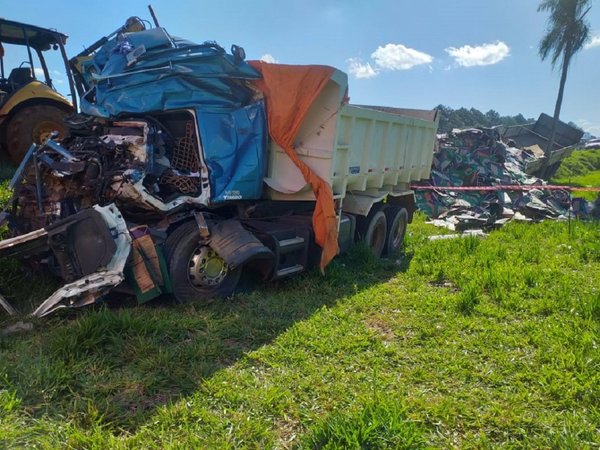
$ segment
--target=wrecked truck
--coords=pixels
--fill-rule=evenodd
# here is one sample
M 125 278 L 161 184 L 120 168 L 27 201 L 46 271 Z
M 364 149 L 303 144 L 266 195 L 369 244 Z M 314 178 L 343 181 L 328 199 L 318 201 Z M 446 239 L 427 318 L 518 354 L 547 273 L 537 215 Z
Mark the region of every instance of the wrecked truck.
M 213 41 L 199 44 L 175 37 L 158 27 L 133 31 L 122 30 L 110 39 L 104 39 L 90 52 L 73 59 L 82 113 L 68 118 L 69 136 L 60 143 L 51 139 L 42 145 L 33 144 L 10 184 L 15 192 L 4 214 L 12 236 L 0 242 L 0 256 L 18 257 L 30 266 L 43 269 L 62 279 L 65 284 L 39 305 L 32 315 L 40 317 L 59 309 L 93 304 L 110 292 L 130 292 L 142 303 L 166 292 L 182 303 L 232 295 L 243 271 L 256 271 L 265 281 L 286 278 L 319 264 L 322 271 L 332 258 L 361 238 L 377 255 L 397 253 L 416 206 L 410 182 L 429 178 L 438 121 L 436 111 L 403 110 L 397 114 L 348 105 L 347 74 L 329 66 L 294 66 L 245 61 L 244 49 L 234 45 L 229 53 Z

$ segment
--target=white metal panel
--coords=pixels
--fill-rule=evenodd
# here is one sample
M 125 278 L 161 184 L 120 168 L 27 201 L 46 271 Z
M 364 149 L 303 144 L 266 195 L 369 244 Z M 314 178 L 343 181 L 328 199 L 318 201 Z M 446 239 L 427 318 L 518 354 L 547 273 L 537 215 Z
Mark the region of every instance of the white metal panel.
M 302 160 L 331 185 L 336 198 L 345 198 L 349 192 L 358 195 L 405 190 L 411 182 L 429 177 L 438 122 L 437 118 L 433 121 L 348 105 L 339 107 L 346 88 L 345 75 L 338 70 L 315 102 L 296 138 L 296 150 Z M 270 198 L 282 200 L 315 200 L 312 191 L 288 156 L 276 144 L 272 144 L 270 150 L 267 182 Z
M 326 180 L 330 180 L 333 172 L 332 165 L 334 160 L 337 120 L 347 84 L 347 76 L 342 72 L 336 71 L 319 96 L 308 111 L 307 115 L 294 140 L 294 147 L 301 160 L 307 164 L 317 175 Z M 280 146 L 272 142 L 269 151 L 267 174 L 265 181 L 269 187 L 268 191 L 270 198 L 280 200 L 314 200 L 311 187 L 307 185 L 300 171 L 291 160 Z

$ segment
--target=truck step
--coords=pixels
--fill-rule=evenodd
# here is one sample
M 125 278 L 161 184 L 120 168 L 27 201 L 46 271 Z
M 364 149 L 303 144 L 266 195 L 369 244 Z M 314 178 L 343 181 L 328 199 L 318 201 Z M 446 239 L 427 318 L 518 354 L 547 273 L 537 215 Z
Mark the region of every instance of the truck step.
M 305 240 L 301 237 L 291 238 L 282 240 L 278 242 L 279 250 L 280 253 L 283 254 L 289 253 L 300 250 L 304 247 Z
M 277 271 L 277 278 L 281 278 L 290 275 L 300 272 L 304 270 L 304 266 L 300 264 L 296 264 L 296 265 L 284 268 Z
M 304 238 L 300 237 L 296 237 L 294 238 L 286 239 L 279 241 L 279 246 L 281 247 L 285 247 L 303 243 L 304 242 Z

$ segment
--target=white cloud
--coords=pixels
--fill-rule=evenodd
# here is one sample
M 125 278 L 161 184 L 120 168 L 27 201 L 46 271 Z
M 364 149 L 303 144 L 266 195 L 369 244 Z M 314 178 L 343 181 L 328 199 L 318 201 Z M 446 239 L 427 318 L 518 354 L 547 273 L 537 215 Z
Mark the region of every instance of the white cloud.
M 262 55 L 260 58 L 260 60 L 268 63 L 278 63 L 278 60 L 272 55 L 267 53 L 267 54 Z
M 580 127 L 585 131 L 595 135 L 600 135 L 600 124 L 594 124 L 591 122 L 585 119 L 580 119 L 576 121 L 576 124 Z
M 384 46 L 378 47 L 371 55 L 377 67 L 390 70 L 408 70 L 418 65 L 431 63 L 433 61 L 433 57 L 427 54 L 405 46 L 401 44 L 395 44 L 389 43 Z
M 351 58 L 347 60 L 348 64 L 348 70 L 351 74 L 357 78 L 371 78 L 377 76 L 378 72 L 372 67 L 370 63 L 363 64 L 360 59 L 356 58 Z
M 588 125 L 584 130 L 594 135 L 595 136 L 600 136 L 600 125 Z
M 65 80 L 63 78 L 62 80 L 63 73 L 57 70 L 51 70 L 50 72 L 53 82 L 57 84 L 64 84 Z
M 499 41 L 495 43 L 484 44 L 479 46 L 474 46 L 466 45 L 459 48 L 451 47 L 444 49 L 448 54 L 454 58 L 457 64 L 464 67 L 468 67 L 492 65 L 498 63 L 510 55 L 510 49 L 506 43 Z
M 588 50 L 589 49 L 600 46 L 600 34 L 595 34 L 597 35 L 593 35 L 589 41 L 584 45 L 584 49 Z
M 392 71 L 401 70 L 408 70 L 418 65 L 429 64 L 433 61 L 433 57 L 427 54 L 405 46 L 401 44 L 395 44 L 389 43 L 384 46 L 379 46 L 371 55 L 372 61 L 364 63 L 360 58 L 351 58 L 347 60 L 348 64 L 348 70 L 355 78 L 371 78 L 377 76 L 381 71 L 388 70 Z M 433 66 L 429 65 L 429 71 L 433 72 Z
M 60 77 L 63 75 L 60 71 L 56 70 L 50 70 L 49 73 L 51 77 L 53 83 L 58 84 L 64 84 L 65 80 Z M 43 69 L 39 67 L 35 67 L 34 70 L 35 75 L 38 80 L 44 81 L 45 77 Z

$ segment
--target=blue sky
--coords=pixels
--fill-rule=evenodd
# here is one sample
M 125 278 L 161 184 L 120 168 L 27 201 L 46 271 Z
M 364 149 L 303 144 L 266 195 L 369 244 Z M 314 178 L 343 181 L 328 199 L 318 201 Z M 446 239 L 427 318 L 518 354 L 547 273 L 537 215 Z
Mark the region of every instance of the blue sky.
M 538 0 L 430 0 L 426 1 L 390 0 L 306 0 L 302 1 L 264 0 L 219 2 L 183 0 L 153 0 L 152 4 L 161 24 L 172 34 L 196 41 L 215 40 L 224 47 L 237 44 L 245 48 L 249 60 L 263 58 L 287 64 L 323 64 L 335 66 L 349 73 L 351 102 L 413 108 L 432 108 L 441 103 L 454 108 L 475 107 L 484 112 L 493 109 L 504 115 L 522 114 L 537 118 L 540 112 L 553 113 L 559 78 L 558 70 L 553 71 L 549 62 L 541 62 L 536 49 L 545 29 L 546 15 L 536 11 Z M 103 35 L 111 32 L 133 14 L 150 20 L 146 6 L 150 0 L 58 1 L 14 1 L 0 0 L 1 14 L 6 18 L 58 29 L 70 36 L 67 48 L 69 55 L 73 55 Z M 594 40 L 574 58 L 567 83 L 561 119 L 574 122 L 600 136 L 600 2 L 595 1 L 589 15 Z

